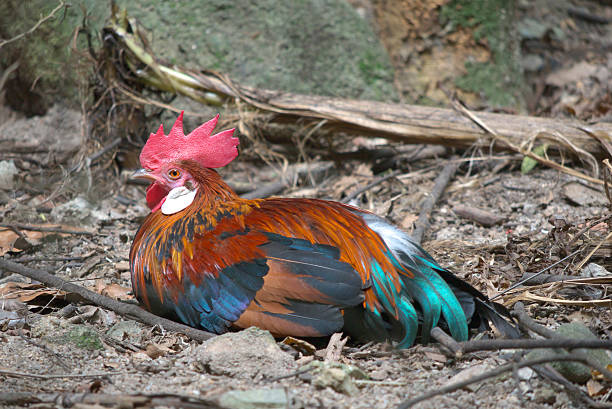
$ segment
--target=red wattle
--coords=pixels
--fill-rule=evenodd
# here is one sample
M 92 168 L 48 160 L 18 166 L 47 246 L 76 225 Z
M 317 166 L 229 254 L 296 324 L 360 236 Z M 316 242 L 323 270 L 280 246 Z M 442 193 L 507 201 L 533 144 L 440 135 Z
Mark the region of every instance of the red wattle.
M 168 191 L 160 185 L 156 183 L 152 183 L 146 190 L 146 199 L 148 207 L 150 208 L 152 212 L 159 210 L 165 199 L 168 193 Z

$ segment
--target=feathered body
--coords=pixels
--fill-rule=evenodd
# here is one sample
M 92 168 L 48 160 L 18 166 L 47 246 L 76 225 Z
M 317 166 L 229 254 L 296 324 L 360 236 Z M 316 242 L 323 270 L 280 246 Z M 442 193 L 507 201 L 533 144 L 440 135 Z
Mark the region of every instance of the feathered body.
M 170 159 L 162 166 L 165 179 L 151 176 L 152 168 L 145 171 L 153 182 L 146 197 L 152 211 L 138 231 L 130 252 L 130 263 L 134 293 L 140 302 L 151 311 L 215 333 L 222 333 L 234 328 L 261 327 L 279 336 L 289 335 L 307 337 L 326 336 L 343 329 L 357 339 L 370 340 L 395 339 L 401 348 L 411 346 L 420 332 L 423 341 L 427 341 L 431 328 L 437 325 L 447 328 L 456 340 L 467 340 L 469 325 L 486 325 L 487 319 L 492 319 L 503 331 L 512 332 L 513 328 L 500 317 L 505 313 L 498 305 L 488 302 L 482 294 L 441 267 L 403 232 L 374 214 L 332 201 L 309 199 L 284 199 L 280 198 L 249 200 L 239 198 L 214 170 L 202 165 L 202 161 L 179 155 Z M 179 191 L 180 199 L 172 199 L 174 191 Z M 181 176 L 174 179 L 176 170 Z

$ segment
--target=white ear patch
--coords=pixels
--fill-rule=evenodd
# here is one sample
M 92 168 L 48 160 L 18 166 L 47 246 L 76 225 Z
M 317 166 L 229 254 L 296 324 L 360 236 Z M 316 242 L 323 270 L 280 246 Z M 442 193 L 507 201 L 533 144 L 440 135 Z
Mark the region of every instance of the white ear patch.
M 190 205 L 193 201 L 198 189 L 190 190 L 183 186 L 172 189 L 170 192 L 169 192 L 164 201 L 161 207 L 162 213 L 166 215 L 170 215 L 178 212 L 184 209 Z

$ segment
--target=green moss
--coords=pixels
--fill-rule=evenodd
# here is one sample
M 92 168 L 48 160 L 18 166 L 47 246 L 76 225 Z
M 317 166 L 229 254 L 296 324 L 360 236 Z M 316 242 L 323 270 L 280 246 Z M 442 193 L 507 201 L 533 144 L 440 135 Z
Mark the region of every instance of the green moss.
M 81 325 L 76 325 L 73 329 L 69 331 L 67 335 L 68 341 L 80 348 L 90 350 L 103 349 L 103 346 L 101 342 L 97 333 L 89 328 Z
M 518 55 L 518 46 L 513 30 L 513 16 L 515 5 L 515 0 L 453 0 L 446 5 L 442 7 L 440 15 L 444 23 L 474 29 L 473 34 L 476 41 L 486 40 L 491 54 L 491 60 L 486 62 L 466 62 L 466 74 L 456 80 L 456 84 L 459 88 L 472 92 L 482 94 L 491 105 L 523 107 L 524 103 L 522 95 L 523 91 L 523 80 Z

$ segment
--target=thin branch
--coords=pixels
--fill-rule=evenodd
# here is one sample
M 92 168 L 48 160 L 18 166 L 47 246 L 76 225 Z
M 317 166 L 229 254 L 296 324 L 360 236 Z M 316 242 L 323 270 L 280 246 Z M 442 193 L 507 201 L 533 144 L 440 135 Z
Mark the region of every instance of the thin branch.
M 416 243 L 420 244 L 426 229 L 429 227 L 429 216 L 435 205 L 443 193 L 452 178 L 453 178 L 457 168 L 457 163 L 450 161 L 444 167 L 436 179 L 432 191 L 423 204 L 417 221 L 415 229 L 411 236 Z
M 48 20 L 52 18 L 60 9 L 64 7 L 65 3 L 63 0 L 60 0 L 59 4 L 46 16 L 42 18 L 32 27 L 28 30 L 12 38 L 5 40 L 0 41 L 0 48 L 8 44 L 18 40 L 32 33 L 40 27 L 44 23 Z
M 582 251 L 580 248 L 572 253 L 565 257 L 550 265 L 536 273 L 512 285 L 496 295 L 489 300 L 492 301 L 502 296 L 508 292 L 514 289 L 527 282 L 532 280 L 542 274 L 549 270 L 553 267 L 570 258 Z
M 376 186 L 385 181 L 397 176 L 401 173 L 401 170 L 394 170 L 394 171 L 386 175 L 375 180 L 362 188 L 359 189 L 346 197 L 342 201 L 342 203 L 347 203 L 356 198 L 360 195 Z
M 456 391 L 474 383 L 480 382 L 500 375 L 505 372 L 520 368 L 554 362 L 566 361 L 575 362 L 579 362 L 588 365 L 582 357 L 567 355 L 556 354 L 549 356 L 526 360 L 516 363 L 512 363 L 506 364 L 492 370 L 463 381 L 458 382 L 441 387 L 411 399 L 401 402 L 397 409 L 406 409 L 411 407 L 418 403 L 440 395 Z
M 79 235 L 93 235 L 94 232 L 79 230 L 65 229 L 60 227 L 44 226 L 31 225 L 27 224 L 17 223 L 0 223 L 0 227 L 12 229 L 19 229 L 31 231 L 48 232 Z
M 130 319 L 134 319 L 152 326 L 159 325 L 166 330 L 180 332 L 197 341 L 205 341 L 217 335 L 193 328 L 152 314 L 136 305 L 126 304 L 86 289 L 73 283 L 67 282 L 60 278 L 45 271 L 34 269 L 15 263 L 0 258 L 0 269 L 17 273 L 38 281 L 50 287 L 77 294 L 86 300 L 94 304 L 108 309 Z
M 579 348 L 592 349 L 605 349 L 612 350 L 612 340 L 590 339 L 560 338 L 555 338 L 551 339 L 503 339 L 481 340 L 475 340 L 459 343 L 463 354 L 471 352 L 484 351 L 495 351 L 505 349 L 532 349 L 555 348 L 575 349 Z
M 51 379 L 74 378 L 96 378 L 109 376 L 114 375 L 126 374 L 126 372 L 111 372 L 103 373 L 81 374 L 52 374 L 48 375 L 29 373 L 19 372 L 4 370 L 0 370 L 0 375 L 4 376 L 13 377 L 27 378 L 44 379 L 46 380 Z
M 528 315 L 524 308 L 523 303 L 519 301 L 515 304 L 513 309 L 512 314 L 516 317 L 520 327 L 525 330 L 530 330 L 546 338 L 553 338 L 558 337 L 558 334 L 544 326 L 537 323 Z
M 147 395 L 145 394 L 110 394 L 88 393 L 51 393 L 29 392 L 6 392 L 0 394 L 0 404 L 4 406 L 33 406 L 36 404 L 49 404 L 53 407 L 63 407 L 67 408 L 74 407 L 122 407 L 129 408 L 166 407 L 192 409 L 209 409 L 220 408 L 222 407 L 213 400 L 192 396 L 160 393 Z

